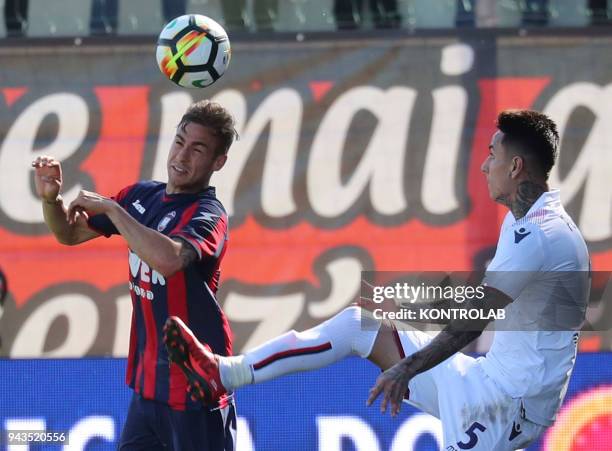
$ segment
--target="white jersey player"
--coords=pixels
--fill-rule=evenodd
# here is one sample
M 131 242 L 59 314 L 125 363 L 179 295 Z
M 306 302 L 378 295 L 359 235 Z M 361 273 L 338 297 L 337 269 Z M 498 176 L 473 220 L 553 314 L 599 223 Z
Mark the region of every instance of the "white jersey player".
M 479 336 L 491 320 L 485 317 L 476 320 L 454 319 L 434 338 L 415 330 L 398 330 L 392 322 L 377 320 L 366 310 L 351 306 L 317 327 L 301 332 L 291 331 L 240 356 L 222 357 L 212 354 L 206 345 L 198 342 L 178 318 L 168 318 L 165 330 L 165 345 L 174 349 L 175 361 L 187 376 L 192 396 L 208 403 L 244 385 L 262 382 L 285 374 L 320 368 L 352 354 L 367 358 L 384 370 L 371 390 L 368 406 L 382 393 L 381 412 L 390 407 L 392 416 L 398 414 L 403 399 L 442 420 L 445 450 L 512 450 L 527 447 L 553 422 L 564 396 L 575 361 L 579 328 L 584 318 L 588 295 L 589 258 L 586 245 L 578 229 L 562 207 L 558 191 L 549 190 L 547 179 L 556 157 L 559 139 L 555 123 L 541 113 L 525 110 L 507 110 L 498 115 L 497 131 L 492 137 L 489 154 L 482 166 L 491 199 L 510 208 L 502 227 L 495 256 L 487 269 L 484 282 L 484 299 L 477 302 L 493 309 L 505 309 L 505 320 L 496 320 L 494 343 L 486 356 L 476 359 L 458 352 Z

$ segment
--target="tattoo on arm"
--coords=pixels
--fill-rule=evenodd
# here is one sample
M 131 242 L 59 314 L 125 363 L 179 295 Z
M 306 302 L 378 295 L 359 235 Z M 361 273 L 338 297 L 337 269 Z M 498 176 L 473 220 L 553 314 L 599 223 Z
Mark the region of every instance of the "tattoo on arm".
M 462 349 L 481 335 L 482 331 L 453 330 L 451 324 L 443 330 L 425 347 L 406 359 L 413 370 L 413 375 L 417 375 L 434 367 Z
M 180 256 L 182 263 L 182 269 L 186 268 L 193 263 L 198 260 L 198 255 L 196 251 L 191 244 L 187 243 L 185 240 L 179 239 L 174 239 L 182 245 L 179 256 Z
M 410 368 L 413 376 L 428 370 L 434 367 L 465 347 L 480 336 L 491 319 L 482 319 L 473 320 L 467 319 L 457 319 L 452 321 L 425 347 L 405 359 L 406 363 Z M 486 308 L 503 309 L 513 300 L 504 293 L 492 287 L 486 286 L 485 289 Z M 472 307 L 478 308 L 480 306 L 472 301 L 467 301 L 464 306 L 468 310 Z
M 530 181 L 523 181 L 518 186 L 516 198 L 511 204 L 510 208 L 515 218 L 519 219 L 525 216 L 530 208 L 541 195 L 542 193 L 546 191 L 545 187 L 534 182 Z

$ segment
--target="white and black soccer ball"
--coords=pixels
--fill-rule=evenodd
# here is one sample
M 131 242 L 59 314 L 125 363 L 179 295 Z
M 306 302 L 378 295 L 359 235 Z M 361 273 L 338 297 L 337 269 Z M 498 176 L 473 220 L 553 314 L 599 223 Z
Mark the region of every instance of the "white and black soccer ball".
M 160 33 L 157 45 L 156 57 L 158 65 L 162 73 L 179 86 L 191 88 L 201 88 L 211 85 L 223 75 L 229 64 L 231 57 L 231 49 L 229 39 L 226 32 L 222 26 L 212 19 L 206 16 L 194 14 L 188 14 L 176 18 L 169 22 Z

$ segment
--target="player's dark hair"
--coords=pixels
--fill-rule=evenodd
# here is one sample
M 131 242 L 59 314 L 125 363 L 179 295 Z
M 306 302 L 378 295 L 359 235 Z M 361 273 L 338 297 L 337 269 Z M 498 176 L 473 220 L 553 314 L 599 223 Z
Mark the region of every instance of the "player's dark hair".
M 238 138 L 238 134 L 235 128 L 235 122 L 233 117 L 224 107 L 217 103 L 206 100 L 201 100 L 191 105 L 184 114 L 179 124 L 179 128 L 184 129 L 188 123 L 195 123 L 211 129 L 220 142 L 220 146 L 216 150 L 218 156 L 227 153 L 234 140 Z
M 556 125 L 550 118 L 539 112 L 528 110 L 505 110 L 498 115 L 496 127 L 504 134 L 502 145 L 510 148 L 529 160 L 534 162 L 541 174 L 547 179 L 558 155 L 559 137 Z

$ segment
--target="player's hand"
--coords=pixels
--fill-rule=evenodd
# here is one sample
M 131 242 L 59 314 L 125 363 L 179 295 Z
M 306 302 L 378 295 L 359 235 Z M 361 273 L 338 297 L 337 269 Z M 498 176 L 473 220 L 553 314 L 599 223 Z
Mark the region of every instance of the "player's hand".
M 378 377 L 374 386 L 370 391 L 366 405 L 369 406 L 383 393 L 383 398 L 381 402 L 381 413 L 385 413 L 389 404 L 391 405 L 391 415 L 396 416 L 400 411 L 402 402 L 408 388 L 408 383 L 413 375 L 409 368 L 409 364 L 406 360 L 402 360 L 384 372 Z
M 37 194 L 41 199 L 50 202 L 56 201 L 62 186 L 62 172 L 60 162 L 49 156 L 40 156 L 35 159 L 31 165 L 35 170 L 35 186 Z
M 113 200 L 97 193 L 83 190 L 82 189 L 76 199 L 71 202 L 66 213 L 68 222 L 71 224 L 75 223 L 79 214 L 83 214 L 87 220 L 88 215 L 105 214 L 116 204 Z

